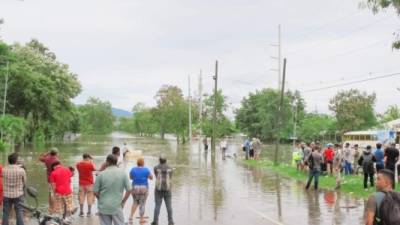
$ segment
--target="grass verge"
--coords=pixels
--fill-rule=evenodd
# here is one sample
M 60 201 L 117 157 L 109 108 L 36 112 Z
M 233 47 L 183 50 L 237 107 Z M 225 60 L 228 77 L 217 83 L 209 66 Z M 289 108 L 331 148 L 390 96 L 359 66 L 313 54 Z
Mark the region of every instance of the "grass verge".
M 243 164 L 251 167 L 269 169 L 284 177 L 291 178 L 298 181 L 302 181 L 306 183 L 308 176 L 308 172 L 297 171 L 295 167 L 285 164 L 275 165 L 269 160 L 243 160 Z M 346 176 L 342 175 L 342 179 L 341 186 L 339 190 L 342 192 L 347 193 L 355 197 L 362 198 L 366 199 L 372 193 L 376 191 L 374 187 L 364 190 L 363 183 L 363 175 L 350 175 Z M 319 177 L 319 188 L 330 190 L 334 190 L 336 185 L 336 178 L 331 175 L 323 175 Z M 400 191 L 399 185 L 396 186 L 396 191 Z

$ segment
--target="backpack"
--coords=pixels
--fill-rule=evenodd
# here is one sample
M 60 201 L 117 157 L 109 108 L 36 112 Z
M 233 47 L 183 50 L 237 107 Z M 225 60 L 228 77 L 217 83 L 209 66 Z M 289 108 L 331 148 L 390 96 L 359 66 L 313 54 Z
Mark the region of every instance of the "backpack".
M 400 193 L 396 192 L 377 192 L 376 194 L 375 192 L 375 196 L 377 207 L 377 211 L 375 217 L 376 224 L 383 225 L 400 225 Z
M 311 152 L 308 159 L 308 164 L 310 169 L 313 169 L 314 167 L 314 163 L 315 165 L 314 161 L 313 152 Z
M 171 189 L 171 177 L 172 169 L 167 167 L 168 168 L 155 168 L 156 176 L 156 182 L 155 187 L 157 191 L 170 191 Z

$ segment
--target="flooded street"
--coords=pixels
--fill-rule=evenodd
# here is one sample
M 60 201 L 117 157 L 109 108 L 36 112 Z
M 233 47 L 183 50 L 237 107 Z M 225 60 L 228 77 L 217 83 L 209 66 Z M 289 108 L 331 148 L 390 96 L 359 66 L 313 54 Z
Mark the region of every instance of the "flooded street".
M 171 166 L 175 168 L 173 179 L 173 207 L 175 224 L 207 225 L 216 224 L 220 225 L 269 224 L 322 225 L 335 224 L 362 224 L 364 201 L 340 193 L 321 191 L 305 191 L 303 184 L 281 177 L 270 171 L 248 168 L 241 164 L 242 155 L 240 147 L 240 141 L 236 142 L 230 139 L 228 150 L 230 154 L 237 152 L 239 158 L 228 157 L 223 161 L 220 152 L 216 152 L 214 160 L 211 154 L 200 150 L 198 143 L 195 139 L 191 145 L 177 145 L 175 140 L 163 140 L 151 138 L 136 137 L 120 133 L 114 133 L 108 137 L 89 140 L 82 139 L 75 143 L 59 145 L 62 161 L 67 165 L 74 165 L 81 157 L 82 153 L 87 152 L 93 156 L 97 167 L 101 164 L 113 145 L 121 146 L 125 142 L 132 148 L 142 150 L 145 157 L 146 166 L 151 168 L 157 164 L 160 153 L 165 153 Z M 23 154 L 28 171 L 28 183 L 39 189 L 41 207 L 46 210 L 47 196 L 47 188 L 44 166 L 36 160 L 41 151 L 25 148 Z M 154 181 L 150 181 L 150 193 L 146 207 L 146 216 L 150 217 L 147 224 L 151 223 L 154 207 Z M 98 224 L 97 218 L 82 218 L 76 217 L 76 224 Z M 165 205 L 162 206 L 159 224 L 167 224 Z M 77 173 L 73 178 L 74 192 L 76 196 L 78 189 L 78 178 Z M 124 167 L 127 172 L 137 163 L 133 161 L 124 163 Z M 124 209 L 127 220 L 132 200 L 131 198 Z M 140 224 L 136 220 L 134 224 Z

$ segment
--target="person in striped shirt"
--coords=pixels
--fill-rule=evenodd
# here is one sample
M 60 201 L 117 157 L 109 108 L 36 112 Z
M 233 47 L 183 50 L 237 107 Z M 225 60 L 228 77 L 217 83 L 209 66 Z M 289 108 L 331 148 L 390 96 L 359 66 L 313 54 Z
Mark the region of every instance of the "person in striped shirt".
M 3 203 L 3 218 L 2 225 L 9 225 L 9 217 L 12 206 L 13 206 L 16 214 L 17 225 L 24 225 L 23 216 L 23 210 L 20 205 L 23 201 L 24 192 L 24 188 L 26 184 L 26 172 L 21 166 L 17 164 L 18 160 L 18 153 L 13 153 L 8 156 L 8 161 L 9 165 L 3 168 L 3 196 L 4 194 Z

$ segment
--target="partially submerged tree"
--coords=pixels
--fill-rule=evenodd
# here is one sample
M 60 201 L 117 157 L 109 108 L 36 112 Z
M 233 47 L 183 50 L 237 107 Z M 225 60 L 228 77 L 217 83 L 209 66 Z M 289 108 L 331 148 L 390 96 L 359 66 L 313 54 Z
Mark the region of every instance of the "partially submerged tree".
M 70 101 L 80 93 L 81 87 L 76 75 L 70 71 L 68 65 L 62 63 L 57 60 L 55 54 L 37 40 L 33 40 L 25 45 L 16 44 L 12 46 L 0 42 L 0 80 L 3 82 L 7 73 L 9 79 L 7 97 L 6 112 L 13 115 L 24 118 L 27 122 L 27 140 L 32 141 L 36 139 L 45 139 L 49 140 L 62 137 L 65 132 L 70 131 L 74 119 L 75 105 Z M 3 91 L 3 84 L 0 88 Z M 7 68 L 7 61 L 9 66 Z
M 227 97 L 222 94 L 222 90 L 217 90 L 216 112 L 217 110 L 216 119 L 216 136 L 221 137 L 234 133 L 234 124 L 230 121 L 226 115 L 226 112 L 228 108 Z M 204 106 L 202 128 L 202 132 L 205 136 L 210 137 L 212 136 L 213 122 L 214 98 L 214 93 L 213 95 L 207 96 L 204 100 Z
M 112 113 L 112 108 L 110 103 L 106 101 L 102 101 L 96 98 L 92 97 L 88 99 L 86 104 L 79 107 L 80 119 L 80 129 L 82 133 L 87 134 L 106 134 L 111 133 L 113 129 L 113 125 L 114 117 Z

